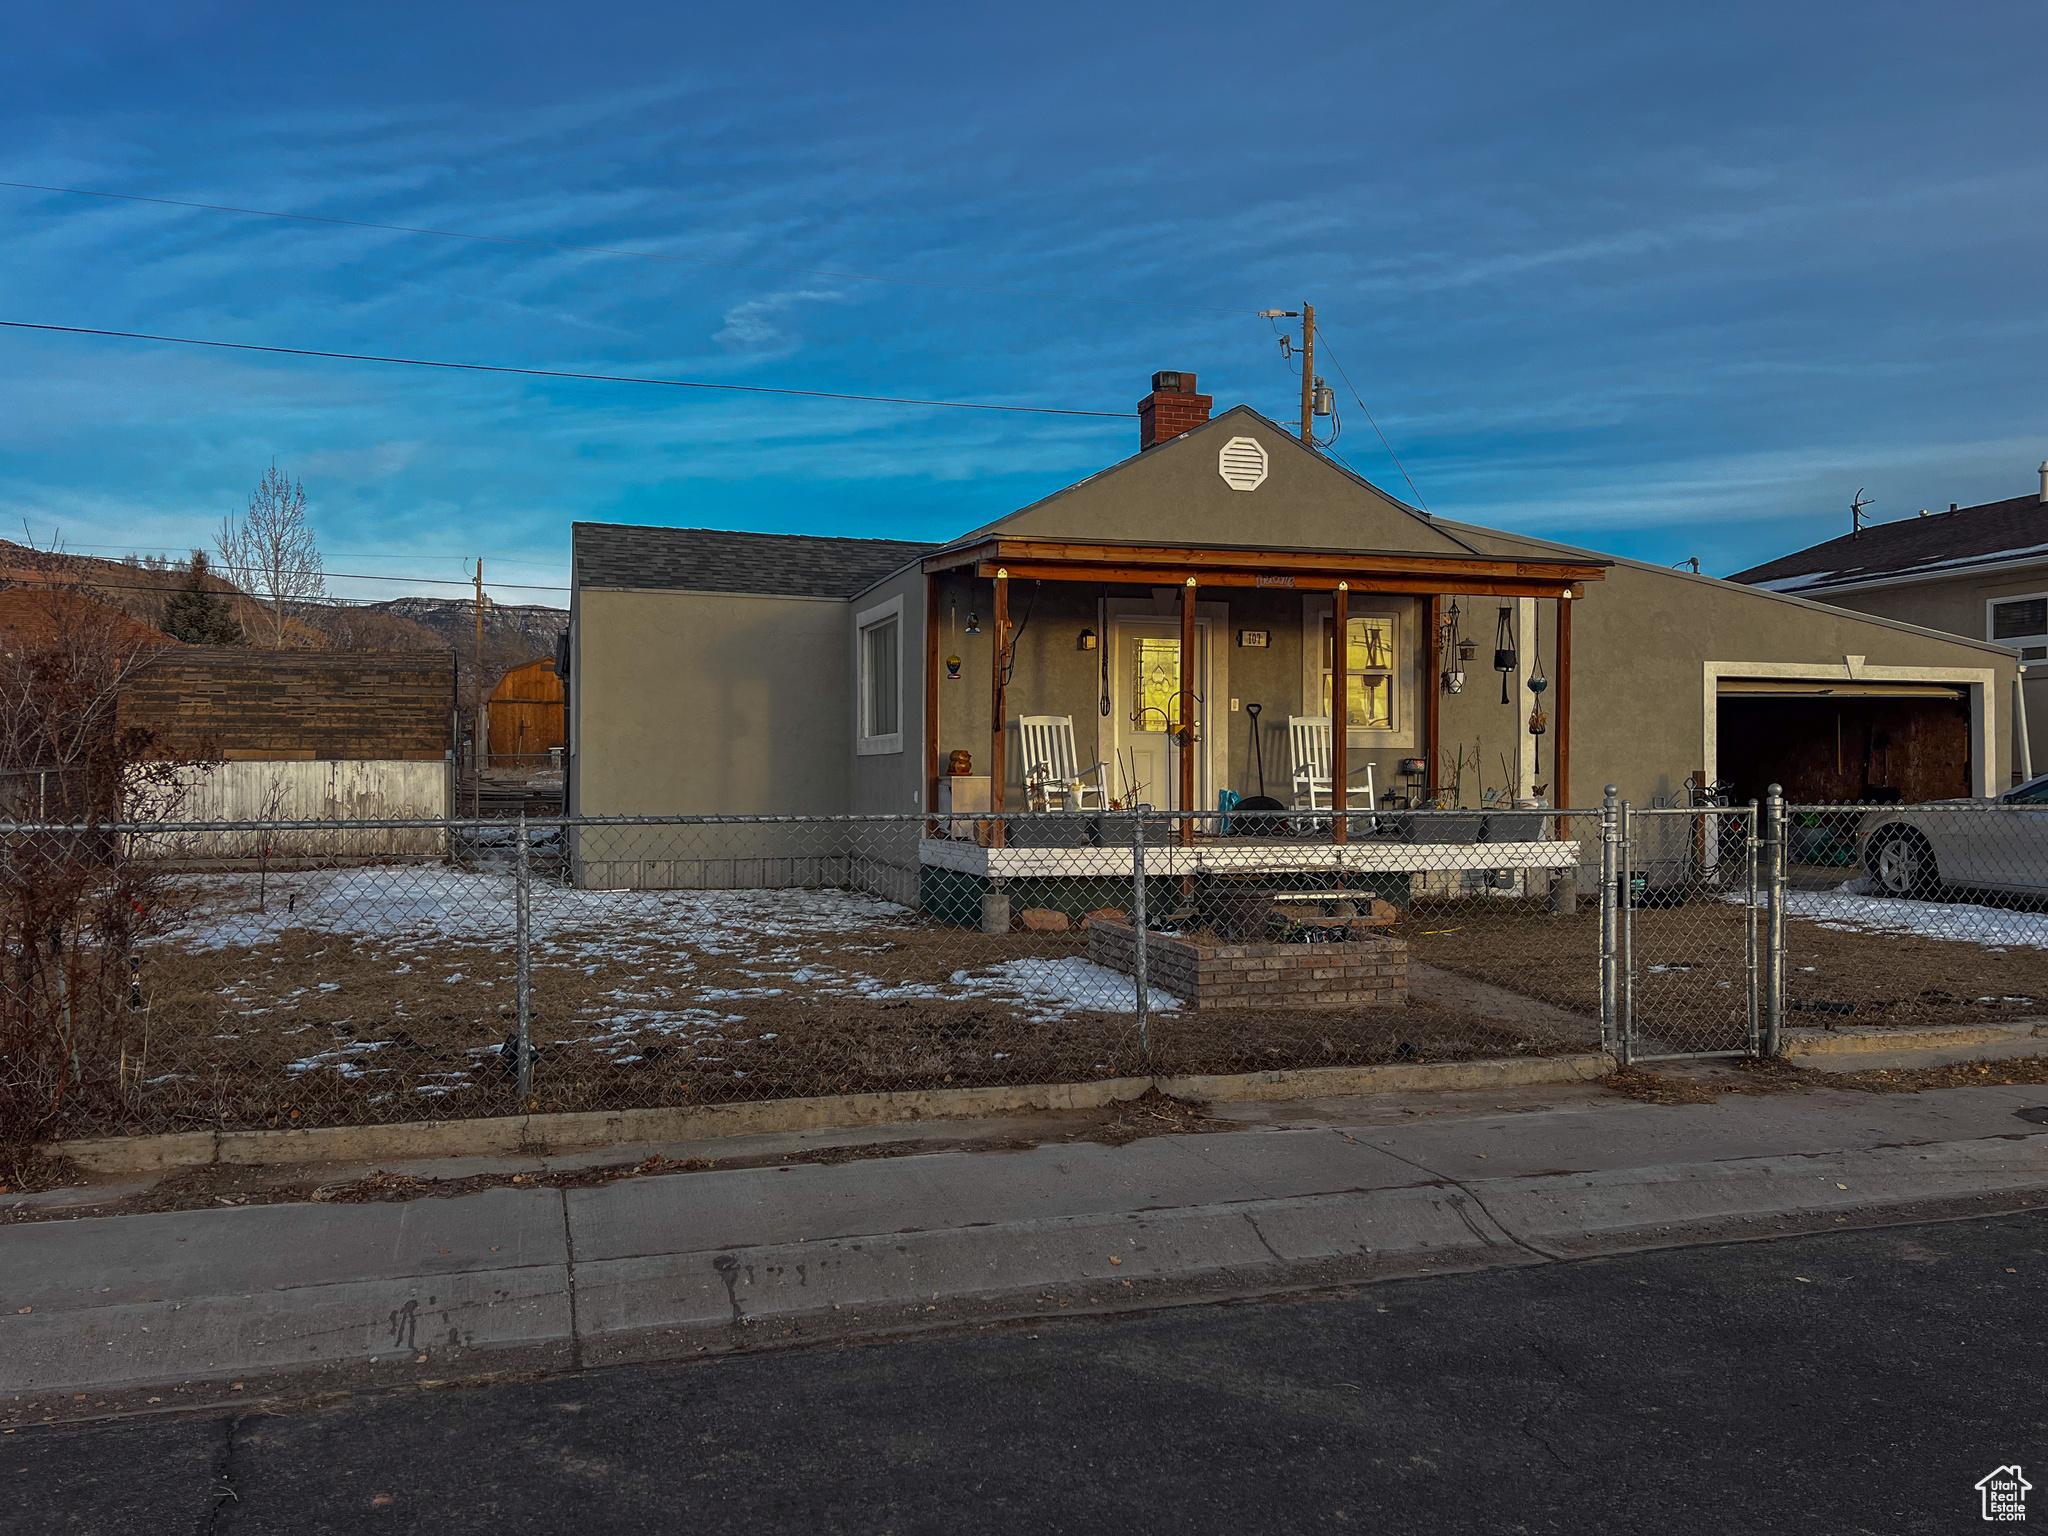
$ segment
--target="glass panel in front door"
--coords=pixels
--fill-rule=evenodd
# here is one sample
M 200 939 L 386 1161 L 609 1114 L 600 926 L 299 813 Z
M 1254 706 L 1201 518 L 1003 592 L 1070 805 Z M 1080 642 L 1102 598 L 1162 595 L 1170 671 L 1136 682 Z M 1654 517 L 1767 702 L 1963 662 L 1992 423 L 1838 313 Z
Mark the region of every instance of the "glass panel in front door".
M 1170 731 L 1178 725 L 1181 702 L 1181 669 L 1178 637 L 1171 639 L 1141 635 L 1136 637 L 1133 647 L 1132 727 L 1135 732 L 1146 733 Z

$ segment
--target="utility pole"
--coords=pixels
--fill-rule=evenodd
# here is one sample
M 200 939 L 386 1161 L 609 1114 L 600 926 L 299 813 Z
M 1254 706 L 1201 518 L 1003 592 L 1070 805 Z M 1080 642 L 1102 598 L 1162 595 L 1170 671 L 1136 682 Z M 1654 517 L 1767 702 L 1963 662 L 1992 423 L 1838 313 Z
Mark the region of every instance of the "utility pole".
M 1314 356 L 1315 314 L 1313 305 L 1304 302 L 1301 352 L 1302 372 L 1299 435 L 1304 445 L 1315 447 L 1313 424 L 1316 380 L 1314 372 Z
M 472 817 L 480 820 L 481 779 L 486 741 L 482 691 L 484 622 L 483 617 L 484 595 L 482 577 L 482 561 L 480 556 L 476 562 L 475 581 L 475 650 L 473 680 L 472 773 Z
M 1301 442 L 1313 450 L 1319 448 L 1314 435 L 1314 417 L 1332 414 L 1333 406 L 1322 380 L 1316 376 L 1314 364 L 1315 340 L 1315 313 L 1313 305 L 1305 303 L 1301 311 L 1265 310 L 1257 312 L 1262 319 L 1302 318 L 1303 324 L 1300 346 L 1301 370 L 1301 393 L 1298 435 Z M 1291 337 L 1281 334 L 1280 339 L 1283 357 L 1291 356 L 1294 343 Z

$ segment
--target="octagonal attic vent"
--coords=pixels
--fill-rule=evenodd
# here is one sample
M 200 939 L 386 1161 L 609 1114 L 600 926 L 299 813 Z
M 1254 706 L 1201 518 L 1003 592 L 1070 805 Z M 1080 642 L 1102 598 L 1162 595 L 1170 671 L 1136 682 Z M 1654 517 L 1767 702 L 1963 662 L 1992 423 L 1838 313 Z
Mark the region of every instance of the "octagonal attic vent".
M 1268 473 L 1268 455 L 1262 444 L 1252 438 L 1240 436 L 1230 439 L 1219 451 L 1219 475 L 1233 490 L 1249 492 L 1256 489 L 1266 481 Z

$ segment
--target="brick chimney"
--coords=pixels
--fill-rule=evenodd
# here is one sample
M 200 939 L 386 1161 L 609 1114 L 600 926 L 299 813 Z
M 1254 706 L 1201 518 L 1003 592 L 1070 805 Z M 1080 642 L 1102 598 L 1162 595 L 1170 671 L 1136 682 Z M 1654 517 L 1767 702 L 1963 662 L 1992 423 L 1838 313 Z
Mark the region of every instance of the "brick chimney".
M 1152 375 L 1153 392 L 1138 404 L 1141 452 L 1208 421 L 1213 401 L 1211 397 L 1196 393 L 1196 375 L 1190 372 L 1162 371 Z

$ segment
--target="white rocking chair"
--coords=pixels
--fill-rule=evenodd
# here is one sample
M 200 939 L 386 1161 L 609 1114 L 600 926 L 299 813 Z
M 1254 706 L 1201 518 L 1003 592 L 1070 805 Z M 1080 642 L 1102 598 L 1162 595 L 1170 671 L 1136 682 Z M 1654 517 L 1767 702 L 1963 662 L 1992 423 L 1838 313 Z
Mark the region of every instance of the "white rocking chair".
M 1331 719 L 1327 716 L 1293 716 L 1288 719 L 1294 795 L 1293 808 L 1298 811 L 1325 812 L 1332 810 L 1331 761 Z M 1365 775 L 1363 803 L 1347 791 L 1347 810 L 1370 811 L 1378 805 L 1374 765 L 1369 762 L 1348 771 L 1347 778 Z
M 1071 716 L 1027 716 L 1018 718 L 1021 753 L 1028 810 L 1107 810 L 1107 795 L 1102 775 L 1106 765 L 1100 762 L 1085 770 L 1078 769 L 1073 721 Z

